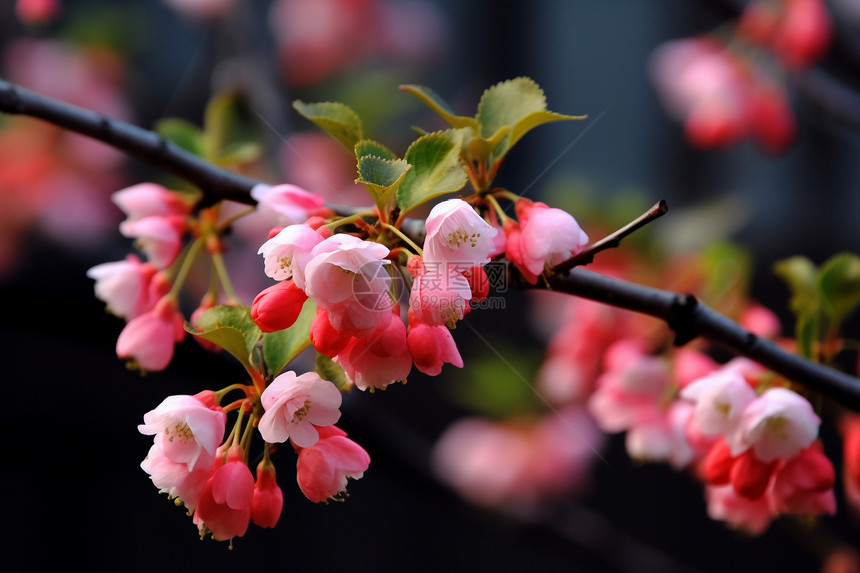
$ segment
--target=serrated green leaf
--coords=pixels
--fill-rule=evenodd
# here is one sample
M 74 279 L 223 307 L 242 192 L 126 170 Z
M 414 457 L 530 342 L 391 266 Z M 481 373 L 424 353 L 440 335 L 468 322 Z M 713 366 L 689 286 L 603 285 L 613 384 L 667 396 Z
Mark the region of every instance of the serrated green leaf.
M 382 210 L 386 210 L 389 201 L 399 188 L 410 169 L 411 165 L 404 159 L 389 160 L 374 156 L 365 156 L 360 158 L 357 165 L 359 177 L 354 182 L 363 183 L 376 204 Z
M 262 335 L 261 331 L 250 316 L 250 307 L 238 305 L 221 305 L 212 308 L 203 313 L 197 320 L 196 326 L 189 323 L 184 324 L 187 331 L 217 345 L 238 359 L 249 370 L 253 369 L 250 358 L 251 353 Z
M 396 154 L 390 150 L 384 145 L 376 141 L 368 139 L 364 139 L 355 144 L 354 152 L 357 159 L 367 156 L 375 156 L 383 159 L 392 160 L 397 160 L 398 158 Z
M 779 261 L 774 264 L 774 272 L 785 281 L 792 295 L 790 305 L 793 312 L 798 315 L 816 311 L 820 305 L 820 297 L 817 285 L 817 276 L 818 272 L 814 264 L 807 257 L 797 256 Z
M 850 253 L 842 253 L 832 257 L 823 264 L 818 274 L 818 284 L 822 297 L 823 306 L 832 322 L 831 328 L 835 330 L 860 301 L 860 257 Z
M 412 166 L 396 193 L 396 202 L 403 213 L 437 196 L 461 189 L 466 183 L 468 178 L 460 159 L 460 147 L 446 132 L 435 132 L 421 137 L 413 142 L 405 153 L 405 160 Z
M 154 127 L 155 131 L 170 141 L 189 152 L 199 156 L 203 156 L 202 131 L 200 128 L 185 120 L 180 118 L 165 118 L 157 122 Z
M 307 103 L 297 100 L 292 105 L 300 114 L 314 123 L 345 146 L 350 152 L 354 152 L 356 144 L 363 139 L 363 129 L 361 119 L 350 107 L 338 102 L 327 102 Z
M 318 375 L 325 380 L 331 381 L 342 393 L 352 389 L 353 383 L 344 370 L 339 364 L 335 362 L 328 356 L 323 354 L 317 353 L 315 361 L 315 370 Z
M 439 115 L 450 125 L 455 128 L 462 128 L 469 127 L 476 131 L 479 129 L 478 123 L 475 118 L 456 115 L 446 101 L 434 91 L 428 87 L 416 85 L 401 85 L 399 89 L 417 98 Z
M 477 159 L 485 164 L 489 163 L 495 150 L 510 132 L 510 126 L 502 126 L 490 139 L 477 136 L 472 137 L 468 144 L 468 155 L 472 158 Z
M 548 123 L 559 121 L 582 120 L 587 118 L 587 115 L 583 115 L 571 116 L 549 111 L 536 111 L 525 116 L 514 124 L 511 131 L 511 136 L 507 146 L 509 148 L 516 144 L 523 135 L 535 127 Z
M 309 330 L 316 313 L 316 306 L 312 300 L 308 299 L 305 303 L 295 323 L 290 327 L 280 331 L 269 333 L 263 333 L 262 340 L 263 359 L 270 374 L 277 375 L 294 359 L 303 351 L 310 346 Z

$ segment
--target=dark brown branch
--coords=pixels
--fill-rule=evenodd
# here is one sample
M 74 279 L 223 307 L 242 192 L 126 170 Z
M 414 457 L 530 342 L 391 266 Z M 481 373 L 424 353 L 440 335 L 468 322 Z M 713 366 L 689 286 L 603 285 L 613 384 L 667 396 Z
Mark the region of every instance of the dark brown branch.
M 798 355 L 786 351 L 770 340 L 759 337 L 700 302 L 693 296 L 647 287 L 608 277 L 583 269 L 573 269 L 565 276 L 557 276 L 550 279 L 550 286 L 555 290 L 656 317 L 666 322 L 676 335 L 676 344 L 682 345 L 697 337 L 701 337 L 757 362 L 779 374 L 833 399 L 854 410 L 860 410 L 860 379 L 823 365 L 809 361 Z
M 589 246 L 569 259 L 561 263 L 552 269 L 553 274 L 562 273 L 580 265 L 585 265 L 592 262 L 595 255 L 606 249 L 618 247 L 624 238 L 668 212 L 668 203 L 664 200 L 660 200 L 647 211 L 623 227 Z
M 196 185 L 210 198 L 226 199 L 252 205 L 256 203 L 250 196 L 251 188 L 263 182 L 215 166 L 185 150 L 156 133 L 130 124 L 41 95 L 4 80 L 0 79 L 0 112 L 32 116 L 72 131 L 86 135 L 112 146 L 134 157 L 182 178 Z

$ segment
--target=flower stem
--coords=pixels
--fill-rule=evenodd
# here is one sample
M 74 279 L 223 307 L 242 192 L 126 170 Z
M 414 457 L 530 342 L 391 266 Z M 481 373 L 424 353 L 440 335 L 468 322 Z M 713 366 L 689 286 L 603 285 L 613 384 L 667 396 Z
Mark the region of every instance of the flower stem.
M 380 225 L 385 228 L 388 229 L 394 233 L 412 248 L 414 252 L 420 256 L 423 256 L 423 250 L 417 245 L 406 235 L 401 231 L 394 226 L 387 223 L 380 222 Z
M 188 248 L 170 291 L 167 296 L 177 299 L 189 272 L 199 252 L 205 243 L 205 239 L 201 237 L 194 240 Z
M 239 299 L 233 287 L 226 267 L 224 263 L 223 257 L 220 252 L 215 252 L 211 254 L 212 260 L 215 270 L 226 295 L 227 295 L 229 303 L 238 303 Z

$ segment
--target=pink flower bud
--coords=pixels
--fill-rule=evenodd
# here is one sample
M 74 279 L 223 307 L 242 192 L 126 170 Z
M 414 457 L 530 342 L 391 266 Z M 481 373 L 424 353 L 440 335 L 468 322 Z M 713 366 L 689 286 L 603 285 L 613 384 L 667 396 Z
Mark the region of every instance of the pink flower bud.
M 291 225 L 303 223 L 314 213 L 324 207 L 324 201 L 322 197 L 295 185 L 286 184 L 271 186 L 261 184 L 252 189 L 251 195 L 258 203 L 258 208 L 262 210 L 268 210 L 277 214 L 279 223 L 286 225 Z
M 829 46 L 831 40 L 833 27 L 829 13 L 822 0 L 787 0 L 785 14 L 773 40 L 772 46 L 787 67 L 795 69 L 807 67 L 821 57 Z
M 817 515 L 823 513 L 834 514 L 836 509 L 833 487 L 835 482 L 835 471 L 832 463 L 823 452 L 818 441 L 783 464 L 777 473 L 772 487 L 771 500 L 776 512 L 807 515 Z
M 309 334 L 311 342 L 317 352 L 328 356 L 333 357 L 341 353 L 353 337 L 343 333 L 333 328 L 328 318 L 328 314 L 324 309 L 317 307 L 316 315 L 311 325 Z
M 16 14 L 21 21 L 27 24 L 41 24 L 49 22 L 56 15 L 59 10 L 59 0 L 17 0 L 15 7 Z
M 275 468 L 271 463 L 264 460 L 257 467 L 257 476 L 251 506 L 251 519 L 258 527 L 274 527 L 277 523 L 281 514 L 283 505 L 283 492 L 277 484 Z
M 406 379 L 411 369 L 412 361 L 407 342 L 406 327 L 399 315 L 399 307 L 395 306 L 389 314 L 389 321 L 385 323 L 380 322 L 379 326 L 371 333 L 358 337 L 352 338 L 342 352 L 338 354 L 335 360 L 339 363 L 358 389 L 364 390 L 368 388 L 383 388 L 389 384 Z
M 426 374 L 432 376 L 440 375 L 443 363 L 449 363 L 459 368 L 463 368 L 463 362 L 449 329 L 443 325 L 432 326 L 410 318 L 407 339 L 410 354 L 417 369 Z
M 137 220 L 148 217 L 167 217 L 175 215 L 180 215 L 184 216 L 190 213 L 191 209 L 189 204 L 184 201 L 178 193 L 171 191 L 160 185 L 152 183 L 141 183 L 116 192 L 111 197 L 112 201 L 126 214 L 128 221 Z
M 294 324 L 301 312 L 303 306 L 308 297 L 303 291 L 296 286 L 292 280 L 286 280 L 264 290 L 255 297 L 251 309 L 251 317 L 263 332 L 275 332 L 288 328 Z
M 233 446 L 228 450 L 225 463 L 216 469 L 204 486 L 193 519 L 203 533 L 210 530 L 215 540 L 225 540 L 244 535 L 250 522 L 252 501 L 255 489 L 254 477 L 244 460 L 240 446 Z
M 125 260 L 100 264 L 90 268 L 87 272 L 87 276 L 95 280 L 95 291 L 96 297 L 105 302 L 110 312 L 118 316 L 129 320 L 151 309 L 155 303 L 164 293 L 160 293 L 158 297 L 154 299 L 150 296 L 151 292 L 150 287 L 157 272 L 156 267 L 148 263 L 143 263 L 134 255 L 128 255 Z
M 136 317 L 127 324 L 118 337 L 116 351 L 119 358 L 129 360 L 132 365 L 146 371 L 159 371 L 164 369 L 172 359 L 175 343 L 182 341 L 185 336 L 184 321 L 173 300 L 164 297 L 152 310 Z

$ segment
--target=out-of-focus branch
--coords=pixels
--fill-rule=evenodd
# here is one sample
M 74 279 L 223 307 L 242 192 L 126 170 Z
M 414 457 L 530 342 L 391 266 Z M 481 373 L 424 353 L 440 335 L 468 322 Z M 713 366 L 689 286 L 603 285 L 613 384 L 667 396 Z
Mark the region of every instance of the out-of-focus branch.
M 786 351 L 774 342 L 757 336 L 730 319 L 703 304 L 693 296 L 648 287 L 604 276 L 584 269 L 575 268 L 566 275 L 558 275 L 549 280 L 550 287 L 555 290 L 656 317 L 666 322 L 676 335 L 676 344 L 682 345 L 697 337 L 701 337 L 757 362 L 779 374 L 833 399 L 854 410 L 860 410 L 860 379 Z
M 104 115 L 68 104 L 36 93 L 0 78 L 0 112 L 30 116 L 41 119 L 66 129 L 92 137 L 156 167 L 178 176 L 196 185 L 210 198 L 226 199 L 251 205 L 256 204 L 250 194 L 252 188 L 263 182 L 218 167 L 190 153 L 156 133 Z

